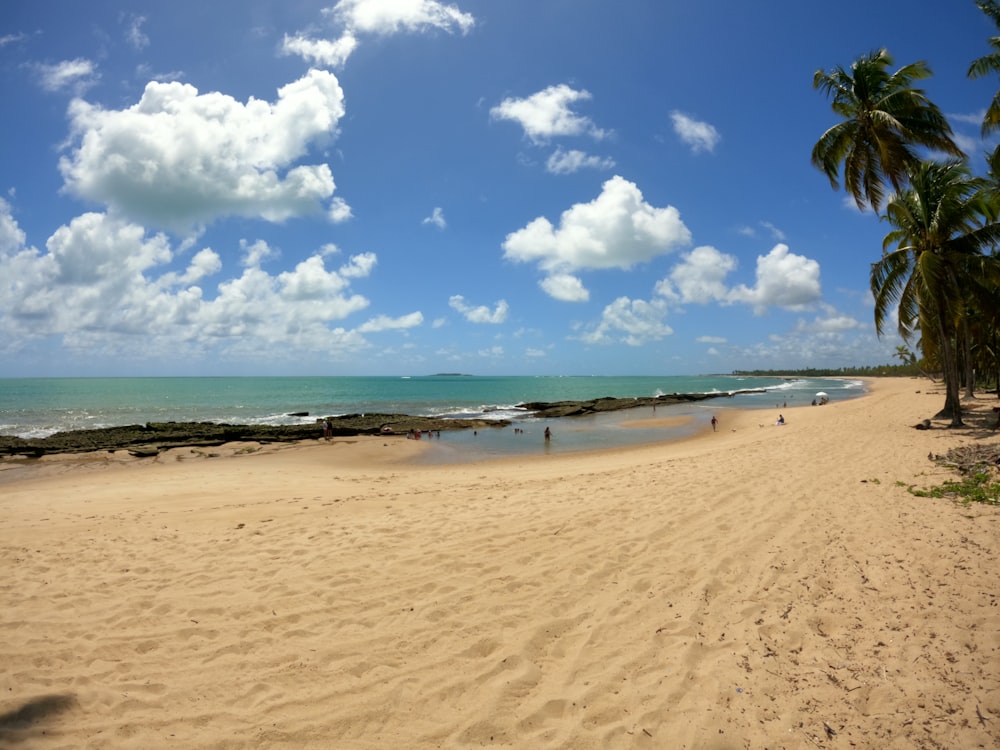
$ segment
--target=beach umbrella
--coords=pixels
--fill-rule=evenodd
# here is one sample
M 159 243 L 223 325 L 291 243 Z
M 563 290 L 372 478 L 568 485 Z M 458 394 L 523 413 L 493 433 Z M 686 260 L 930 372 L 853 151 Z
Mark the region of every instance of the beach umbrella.
M 826 393 L 821 391 L 816 394 L 816 397 L 826 397 L 829 395 Z

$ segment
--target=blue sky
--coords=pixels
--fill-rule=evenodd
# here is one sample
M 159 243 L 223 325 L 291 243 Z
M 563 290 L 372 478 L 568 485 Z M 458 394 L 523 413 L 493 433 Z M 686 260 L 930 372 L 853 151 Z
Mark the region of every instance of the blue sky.
M 294 0 L 71 2 L 13 0 L 0 5 L 0 91 L 5 101 L 0 148 L 0 376 L 336 374 L 699 374 L 758 368 L 836 367 L 890 362 L 898 340 L 875 338 L 867 273 L 889 227 L 852 206 L 809 161 L 812 145 L 836 119 L 812 75 L 886 46 L 898 66 L 924 59 L 935 73 L 924 88 L 947 116 L 978 171 L 987 146 L 978 137 L 982 114 L 1000 83 L 965 76 L 996 30 L 971 0 L 846 0 L 837 3 L 640 0 Z

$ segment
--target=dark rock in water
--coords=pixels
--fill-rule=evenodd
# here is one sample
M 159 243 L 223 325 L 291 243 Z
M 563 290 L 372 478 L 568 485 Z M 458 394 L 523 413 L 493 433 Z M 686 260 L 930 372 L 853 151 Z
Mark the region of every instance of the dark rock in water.
M 299 412 L 289 413 L 285 416 L 294 417 L 306 417 L 310 416 L 308 411 L 303 411 L 305 412 Z
M 629 409 L 646 406 L 669 405 L 701 401 L 725 395 L 721 394 L 676 394 L 653 397 L 619 398 L 607 397 L 586 401 L 536 402 L 522 403 L 520 407 L 533 413 L 533 416 L 540 418 L 556 418 L 570 416 L 576 416 Z
M 46 454 L 75 453 L 98 451 L 128 450 L 134 455 L 153 456 L 166 449 L 180 447 L 212 447 L 231 442 L 247 442 L 270 443 L 291 442 L 322 437 L 322 426 L 314 424 L 274 426 L 220 424 L 204 422 L 151 423 L 100 429 L 60 432 L 45 438 L 27 439 L 11 436 L 0 436 L 0 456 L 22 456 L 39 457 Z M 330 418 L 333 436 L 380 435 L 396 435 L 402 438 L 409 430 L 438 431 L 507 427 L 511 422 L 503 420 L 454 420 L 393 414 L 354 414 Z M 384 432 L 382 427 L 389 427 L 391 432 Z
M 282 426 L 221 424 L 205 422 L 152 422 L 147 424 L 57 433 L 46 438 L 26 439 L 10 436 L 0 436 L 0 456 L 24 456 L 39 457 L 46 454 L 128 450 L 134 455 L 153 456 L 166 449 L 178 447 L 212 447 L 232 442 L 276 443 L 322 438 L 322 425 L 314 423 Z M 450 431 L 508 427 L 512 423 L 508 420 L 451 419 L 393 414 L 364 413 L 330 417 L 333 437 L 365 435 L 396 436 L 401 438 L 410 431 Z M 694 402 L 729 394 L 674 394 L 655 397 L 627 398 L 606 397 L 587 401 L 532 402 L 519 405 L 537 418 L 556 418 L 622 410 L 648 406 Z M 307 411 L 292 416 L 309 416 Z

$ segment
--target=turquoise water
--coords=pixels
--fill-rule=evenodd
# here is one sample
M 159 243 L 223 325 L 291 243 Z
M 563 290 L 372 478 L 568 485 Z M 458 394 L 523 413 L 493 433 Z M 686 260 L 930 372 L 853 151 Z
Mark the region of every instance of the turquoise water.
M 581 400 L 604 397 L 643 397 L 676 393 L 731 393 L 735 396 L 712 399 L 694 406 L 676 407 L 673 413 L 730 408 L 771 408 L 809 403 L 817 391 L 827 391 L 833 399 L 854 397 L 864 393 L 860 381 L 808 378 L 754 378 L 731 376 L 667 376 L 615 377 L 592 376 L 511 377 L 435 375 L 407 377 L 233 377 L 211 378 L 74 378 L 0 379 L 0 434 L 39 438 L 60 431 L 168 421 L 204 421 L 240 424 L 281 424 L 312 423 L 319 416 L 377 412 L 462 418 L 513 419 L 528 425 L 538 424 L 518 404 L 531 401 Z M 559 420 L 561 434 L 596 431 L 598 441 L 607 424 L 596 424 L 586 431 L 586 421 Z M 291 417 L 293 412 L 309 412 L 308 417 Z M 747 392 L 766 388 L 766 393 Z

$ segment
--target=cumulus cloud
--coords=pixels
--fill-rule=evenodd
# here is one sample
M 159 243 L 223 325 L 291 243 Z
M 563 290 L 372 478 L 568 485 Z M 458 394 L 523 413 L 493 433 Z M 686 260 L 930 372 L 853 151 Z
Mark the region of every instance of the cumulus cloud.
M 790 252 L 787 245 L 778 244 L 765 256 L 757 256 L 756 284 L 752 287 L 740 285 L 730 291 L 728 297 L 731 301 L 752 304 L 757 314 L 762 314 L 768 306 L 777 306 L 792 310 L 800 310 L 818 302 L 821 298 L 820 267 L 817 261 Z
M 734 287 L 727 286 L 726 277 L 738 267 L 738 259 L 709 246 L 699 247 L 682 257 L 680 262 L 655 287 L 656 294 L 671 303 L 682 304 L 690 303 L 703 304 L 714 302 L 726 305 L 738 303 L 752 304 L 755 314 L 763 314 L 768 307 L 774 306 L 792 310 L 801 310 L 818 303 L 821 297 L 820 268 L 816 261 L 790 252 L 786 245 L 778 244 L 766 255 L 757 257 L 755 285 L 751 287 L 741 284 Z
M 577 302 L 584 302 L 589 300 L 589 293 L 578 277 L 568 274 L 553 274 L 538 283 L 549 296 L 560 301 Z
M 26 240 L 26 236 L 13 217 L 9 203 L 0 197 L 0 257 L 8 255 L 21 249 Z
M 314 37 L 313 33 L 303 32 L 285 36 L 282 46 L 283 53 L 301 56 L 311 64 L 332 67 L 342 66 L 359 45 L 359 38 L 365 36 L 387 36 L 405 32 L 416 33 L 433 30 L 466 33 L 475 26 L 474 16 L 460 11 L 457 7 L 434 0 L 340 0 L 336 5 L 324 11 L 340 29 L 340 36 L 333 40 Z
M 285 54 L 298 55 L 312 65 L 334 68 L 341 66 L 358 46 L 358 41 L 353 35 L 346 33 L 336 40 L 316 39 L 304 34 L 300 33 L 295 35 L 286 35 L 283 41 L 282 49 Z
M 219 92 L 201 94 L 191 84 L 149 82 L 139 102 L 123 110 L 107 110 L 76 98 L 69 107 L 73 137 L 71 151 L 59 160 L 66 189 L 78 197 L 108 205 L 112 212 L 141 223 L 182 232 L 192 232 L 220 217 L 234 215 L 280 222 L 297 216 L 323 213 L 323 202 L 330 202 L 326 214 L 333 220 L 350 216 L 350 209 L 341 200 L 330 201 L 336 187 L 328 164 L 292 166 L 314 145 L 336 137 L 338 121 L 344 116 L 344 94 L 336 78 L 328 71 L 310 70 L 307 75 L 279 89 L 275 104 L 252 98 L 245 104 Z
M 614 167 L 616 162 L 612 159 L 595 156 L 579 150 L 565 150 L 561 148 L 557 148 L 546 162 L 546 171 L 553 174 L 571 174 L 586 168 L 597 169 L 610 169 Z
M 596 139 L 604 138 L 608 133 L 595 125 L 589 118 L 575 113 L 572 108 L 575 103 L 592 99 L 591 94 L 584 90 L 577 91 L 564 84 L 549 87 L 526 98 L 507 98 L 490 110 L 492 119 L 513 121 L 521 125 L 527 137 L 536 144 L 546 143 L 553 137 L 588 135 Z
M 708 123 L 696 120 L 685 114 L 675 110 L 671 115 L 675 132 L 680 138 L 695 154 L 714 151 L 715 147 L 721 140 L 721 136 L 713 125 Z
M 508 303 L 504 300 L 499 301 L 493 310 L 486 306 L 474 306 L 467 304 L 462 295 L 454 295 L 449 298 L 449 306 L 464 316 L 470 322 L 475 323 L 498 324 L 505 322 L 509 312 Z
M 710 246 L 700 246 L 682 257 L 680 262 L 671 271 L 667 280 L 660 281 L 656 288 L 661 296 L 682 303 L 706 303 L 726 300 L 728 295 L 725 279 L 728 274 L 737 268 L 737 260 L 733 257 L 725 254 Z
M 542 216 L 507 236 L 503 246 L 505 258 L 518 262 L 536 262 L 550 277 L 580 269 L 629 269 L 690 242 L 690 232 L 681 220 L 678 210 L 670 206 L 658 208 L 647 203 L 637 186 L 618 175 L 604 183 L 601 194 L 590 203 L 576 204 L 562 213 L 558 227 Z M 559 284 L 551 283 L 550 288 L 558 288 Z
M 633 300 L 626 297 L 620 297 L 604 308 L 600 322 L 591 330 L 579 335 L 580 340 L 594 344 L 624 343 L 630 346 L 641 346 L 664 338 L 672 334 L 673 330 L 665 321 L 668 306 L 661 300 Z
M 322 252 L 306 258 L 287 271 L 271 275 L 260 266 L 274 252 L 264 241 L 242 242 L 244 261 L 239 276 L 218 280 L 213 288 L 205 283 L 225 270 L 220 255 L 210 248 L 202 248 L 189 257 L 172 247 L 165 233 L 151 234 L 141 227 L 106 213 L 85 213 L 53 232 L 43 251 L 28 245 L 6 202 L 0 200 L 0 337 L 9 351 L 32 340 L 58 337 L 67 350 L 101 351 L 104 355 L 176 361 L 179 356 L 215 355 L 264 359 L 321 351 L 328 355 L 367 347 L 363 334 L 370 331 L 409 328 L 423 321 L 419 311 L 395 318 L 376 317 L 352 331 L 335 324 L 367 308 L 370 301 L 350 289 L 354 281 L 368 276 L 377 264 L 371 252 L 350 257 L 338 268 L 327 267 Z

